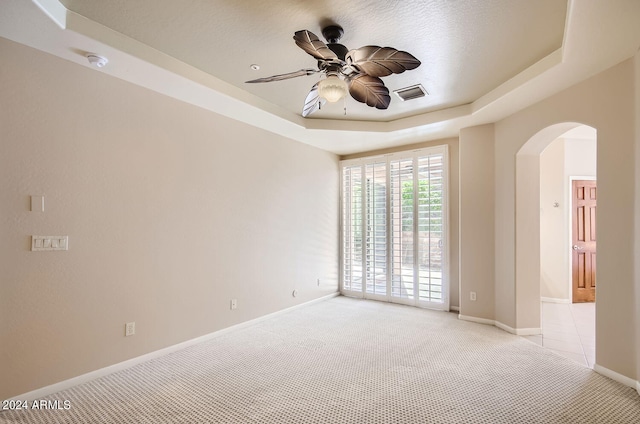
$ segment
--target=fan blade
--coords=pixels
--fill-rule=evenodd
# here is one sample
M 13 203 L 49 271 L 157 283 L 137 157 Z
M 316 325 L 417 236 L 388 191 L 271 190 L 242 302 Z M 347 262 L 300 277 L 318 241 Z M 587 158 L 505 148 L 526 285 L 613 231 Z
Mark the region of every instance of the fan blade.
M 380 78 L 364 74 L 359 74 L 354 77 L 349 79 L 349 92 L 354 99 L 360 102 L 365 103 L 369 106 L 379 109 L 387 109 L 390 103 L 391 98 L 389 94 L 389 91 Z
M 306 98 L 304 107 L 302 112 L 302 116 L 306 117 L 311 114 L 320 109 L 320 107 L 326 103 L 326 100 L 319 97 L 318 88 L 318 82 L 312 88 Z
M 417 68 L 421 63 L 419 60 L 407 52 L 388 47 L 370 46 L 365 46 L 358 49 L 352 50 L 348 52 L 345 58 L 347 64 L 360 72 L 371 76 L 378 77 L 386 76 L 393 73 L 398 74 L 408 70 Z
M 316 35 L 307 30 L 300 30 L 295 33 L 293 38 L 298 46 L 310 55 L 319 60 L 327 60 L 338 59 L 337 55 L 331 50 L 327 46 L 324 42 L 320 41 Z
M 247 81 L 244 83 L 262 83 L 289 79 L 302 76 L 306 76 L 314 74 L 320 71 L 319 70 L 313 69 L 301 69 L 301 70 L 284 74 L 281 74 L 263 78 Z

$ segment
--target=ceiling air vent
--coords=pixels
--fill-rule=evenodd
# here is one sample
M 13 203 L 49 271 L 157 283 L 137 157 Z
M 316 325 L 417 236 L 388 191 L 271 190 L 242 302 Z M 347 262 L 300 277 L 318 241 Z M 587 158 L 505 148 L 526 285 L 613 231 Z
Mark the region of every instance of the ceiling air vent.
M 421 84 L 416 85 L 396 90 L 394 92 L 401 100 L 405 101 L 414 99 L 426 96 L 428 94 Z

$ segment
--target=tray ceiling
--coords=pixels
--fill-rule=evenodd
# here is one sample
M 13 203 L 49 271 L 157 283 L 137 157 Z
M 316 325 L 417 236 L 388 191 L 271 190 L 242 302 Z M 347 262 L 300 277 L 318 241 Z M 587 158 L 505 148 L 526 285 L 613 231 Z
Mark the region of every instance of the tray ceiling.
M 339 119 L 385 121 L 471 103 L 561 47 L 563 38 L 567 3 L 556 0 L 523 0 L 393 1 L 385 0 L 315 1 L 281 0 L 274 2 L 259 0 L 212 1 L 136 0 L 61 0 L 62 4 L 70 10 L 171 56 L 293 113 L 300 114 L 306 96 L 313 84 L 320 79 L 320 74 L 285 81 L 250 85 L 243 81 L 317 66 L 316 61 L 296 46 L 292 38 L 295 31 L 307 28 L 323 40 L 321 30 L 327 23 L 340 24 L 346 31 L 340 42 L 351 49 L 367 45 L 389 46 L 410 52 L 423 63 L 418 69 L 382 78 L 390 91 L 421 83 L 430 95 L 423 98 L 404 102 L 394 95 L 388 110 L 376 110 L 348 98 L 345 117 L 343 102 L 328 105 L 310 117 L 317 119 Z M 259 64 L 260 71 L 251 71 L 251 64 Z
M 233 0 L 3 0 L 0 4 L 0 36 L 46 52 L 89 68 L 88 52 L 106 56 L 110 62 L 103 68 L 93 69 L 242 122 L 342 155 L 458 136 L 460 128 L 497 121 L 633 56 L 640 45 L 640 3 L 636 0 L 457 0 L 367 1 Z M 391 91 L 420 83 L 430 94 L 424 98 L 403 102 L 393 94 L 388 110 L 375 110 L 348 98 L 346 117 L 341 103 L 326 106 L 306 119 L 300 116 L 305 97 L 319 75 L 263 84 L 245 84 L 247 80 L 316 66 L 314 59 L 296 46 L 292 38 L 295 31 L 306 28 L 321 37 L 321 29 L 328 24 L 340 24 L 346 32 L 340 42 L 351 49 L 372 44 L 406 50 L 423 62 L 417 69 L 382 78 Z M 261 65 L 258 71 L 251 70 L 251 64 Z

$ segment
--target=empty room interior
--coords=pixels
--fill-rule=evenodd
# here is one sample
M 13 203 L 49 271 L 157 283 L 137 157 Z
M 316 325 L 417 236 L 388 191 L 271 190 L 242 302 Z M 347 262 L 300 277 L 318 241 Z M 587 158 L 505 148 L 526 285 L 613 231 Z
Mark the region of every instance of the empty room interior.
M 0 3 L 0 216 L 2 223 L 0 306 L 0 422 L 237 422 L 241 423 L 528 422 L 640 422 L 640 2 L 635 0 L 327 1 L 5 0 Z

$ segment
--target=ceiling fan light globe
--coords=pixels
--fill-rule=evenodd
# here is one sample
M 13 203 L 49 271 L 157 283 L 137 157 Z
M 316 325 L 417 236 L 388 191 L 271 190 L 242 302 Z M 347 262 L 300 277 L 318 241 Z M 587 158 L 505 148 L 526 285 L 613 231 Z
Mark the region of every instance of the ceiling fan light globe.
M 322 80 L 318 84 L 318 95 L 323 98 L 330 102 L 336 102 L 345 97 L 347 93 L 347 83 L 341 79 L 336 76 L 332 75 Z

